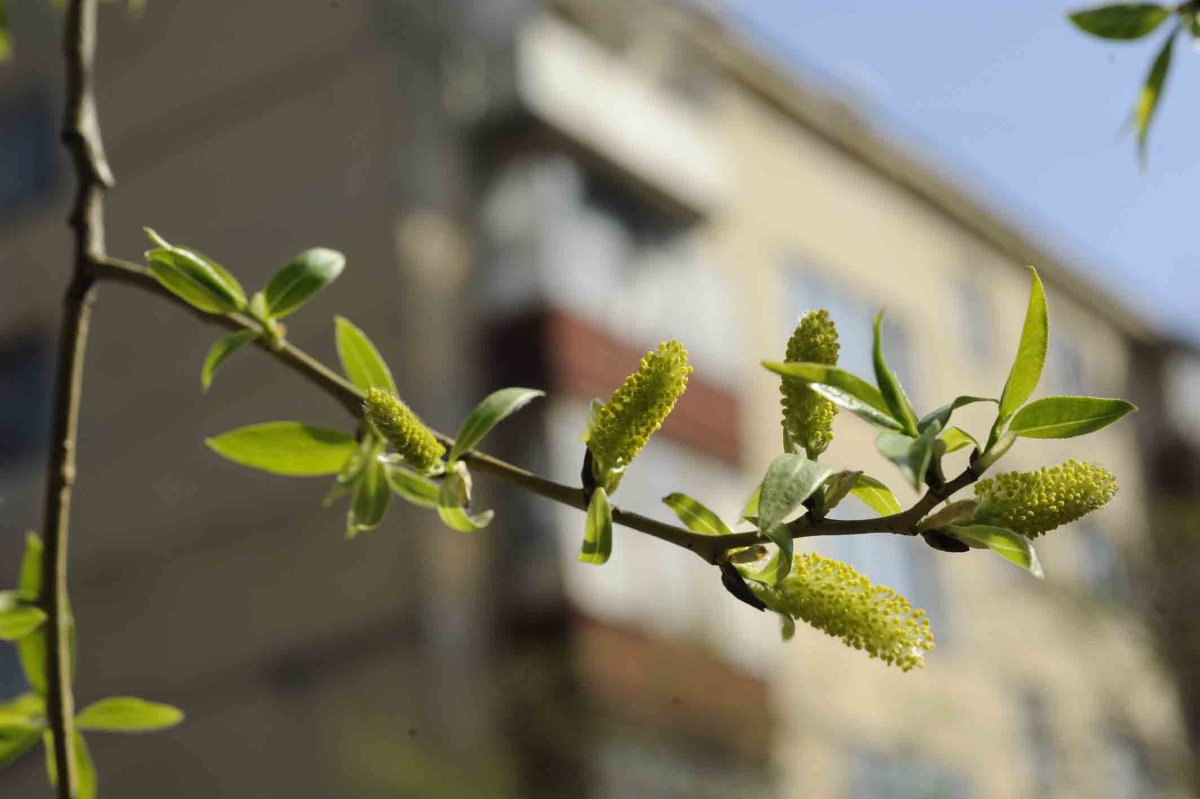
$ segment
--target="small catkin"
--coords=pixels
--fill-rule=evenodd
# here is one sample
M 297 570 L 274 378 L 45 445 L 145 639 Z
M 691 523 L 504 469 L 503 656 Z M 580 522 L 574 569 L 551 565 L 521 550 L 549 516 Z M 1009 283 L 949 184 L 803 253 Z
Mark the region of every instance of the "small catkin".
M 827 450 L 832 440 L 832 422 L 838 408 L 818 394 L 802 380 L 785 376 L 781 381 L 783 415 L 782 424 L 788 438 L 795 445 L 803 448 L 810 459 Z M 821 309 L 808 312 L 801 318 L 787 344 L 786 360 L 790 362 L 809 362 L 833 366 L 837 364 L 840 347 L 836 327 L 827 310 Z
M 930 623 L 924 611 L 912 608 L 908 600 L 889 588 L 872 584 L 869 579 L 847 564 L 812 553 L 795 554 L 792 571 L 778 586 L 769 586 L 754 580 L 747 581 L 752 591 L 770 609 L 808 624 L 904 671 L 924 666 L 924 653 L 934 647 Z
M 656 350 L 648 353 L 641 359 L 639 367 L 595 414 L 588 440 L 588 446 L 598 466 L 597 473 L 622 468 L 630 463 L 646 443 L 651 434 L 658 430 L 685 389 L 692 367 L 688 365 L 687 352 L 676 340 L 661 343 Z
M 973 522 L 1007 528 L 1031 538 L 1072 522 L 1105 505 L 1117 493 L 1116 477 L 1103 468 L 1069 459 L 1063 464 L 1030 472 L 1009 472 L 978 482 L 974 489 L 979 504 Z
M 364 403 L 364 410 L 368 419 L 378 431 L 395 449 L 397 453 L 407 464 L 423 472 L 429 472 L 445 453 L 445 448 L 405 404 L 388 392 L 378 388 L 370 388 Z

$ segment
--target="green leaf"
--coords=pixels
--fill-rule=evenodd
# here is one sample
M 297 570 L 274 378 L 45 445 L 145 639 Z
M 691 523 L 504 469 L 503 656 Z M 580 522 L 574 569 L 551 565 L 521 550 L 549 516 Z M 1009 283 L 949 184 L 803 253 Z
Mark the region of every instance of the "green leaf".
M 42 733 L 38 731 L 15 731 L 11 733 L 0 734 L 0 768 L 7 766 L 15 761 L 34 747 L 42 737 Z
M 1068 17 L 1078 28 L 1090 34 L 1101 38 L 1113 40 L 1132 40 L 1144 37 L 1152 32 L 1170 16 L 1172 10 L 1167 6 L 1145 3 L 1123 3 L 1082 10 L 1070 13 Z
M 769 370 L 783 376 L 798 378 L 807 382 L 814 391 L 844 409 L 875 425 L 889 429 L 902 430 L 902 424 L 893 417 L 879 389 L 857 376 L 840 368 L 806 362 L 790 362 L 784 363 L 764 361 L 763 366 Z
M 386 471 L 387 480 L 393 491 L 407 501 L 418 506 L 432 509 L 438 507 L 439 487 L 435 482 L 402 466 L 393 464 L 386 464 Z
M 358 445 L 353 436 L 342 432 L 291 421 L 278 421 L 257 424 L 239 428 L 205 440 L 206 444 L 220 455 L 239 464 L 286 476 L 314 476 L 339 473 L 346 461 L 355 453 Z
M 6 0 L 0 0 L 0 62 L 4 62 L 12 56 L 12 41 L 10 33 L 6 7 Z
M 677 492 L 663 497 L 662 502 L 672 510 L 688 529 L 701 534 L 718 536 L 734 534 L 732 530 L 720 517 L 699 501 L 685 494 Z
M 945 452 L 950 453 L 969 446 L 979 450 L 978 442 L 970 434 L 958 427 L 950 427 L 941 434 L 940 439 L 946 446 Z
M 47 693 L 47 629 L 42 629 L 35 633 L 19 639 L 16 644 L 20 663 L 27 682 L 34 691 L 43 696 Z
M 37 602 L 40 598 L 43 563 L 43 545 L 39 536 L 32 532 L 28 532 L 26 539 L 26 544 L 19 575 L 18 592 L 21 599 L 28 602 Z
M 0 639 L 8 641 L 16 641 L 35 632 L 42 627 L 47 618 L 45 612 L 39 608 L 20 601 L 18 593 L 14 591 L 0 592 Z
M 989 440 L 989 447 L 999 434 L 1000 428 L 1026 401 L 1037 387 L 1044 366 L 1048 341 L 1048 314 L 1043 285 L 1035 268 L 1029 267 L 1031 275 L 1031 290 L 1018 349 L 1001 397 L 998 418 Z
M 47 725 L 45 714 L 45 700 L 35 693 L 25 693 L 0 705 L 0 740 L 30 732 L 40 733 Z
M 494 515 L 493 511 L 488 510 L 474 516 L 467 513 L 465 508 L 470 498 L 470 476 L 465 464 L 456 461 L 443 479 L 439 490 L 437 510 L 444 524 L 454 530 L 461 532 L 473 532 L 488 526 Z
M 936 421 L 916 438 L 889 431 L 881 432 L 877 438 L 877 448 L 884 457 L 896 464 L 915 489 L 919 489 L 923 481 L 933 455 L 933 444 L 940 430 L 940 426 Z
M 997 399 L 972 396 L 959 396 L 952 401 L 920 419 L 917 425 L 918 432 L 922 432 L 935 421 L 939 422 L 942 429 L 945 429 L 953 412 L 959 408 L 973 403 L 986 402 L 998 403 Z
M 822 488 L 820 507 L 822 516 L 832 510 L 854 489 L 863 473 L 859 471 L 842 470 L 833 474 L 827 479 Z
M 592 494 L 587 511 L 584 541 L 578 559 L 583 562 L 595 565 L 601 565 L 607 562 L 611 554 L 612 546 L 612 514 L 606 491 L 603 487 L 597 487 Z
M 330 249 L 314 248 L 300 253 L 272 277 L 265 289 L 266 310 L 268 315 L 274 318 L 281 318 L 295 311 L 320 290 L 335 280 L 343 270 L 346 257 L 341 253 Z
M 756 520 L 758 515 L 758 510 L 762 487 L 761 483 L 755 487 L 755 488 L 745 504 L 740 517 L 743 520 Z
M 201 378 L 203 391 L 207 391 L 211 384 L 217 370 L 224 360 L 244 345 L 257 337 L 258 332 L 250 330 L 243 330 L 231 334 L 220 339 L 212 345 L 206 356 L 203 364 Z
M 1044 573 L 1033 547 L 1026 537 L 1006 528 L 977 524 L 951 525 L 944 528 L 945 532 L 974 548 L 987 548 L 1004 558 L 1030 571 L 1035 577 L 1044 578 Z
M 347 538 L 353 538 L 360 533 L 374 529 L 382 520 L 386 513 L 391 497 L 391 485 L 387 478 L 385 467 L 377 458 L 371 458 L 356 480 L 353 498 L 347 517 Z
M 389 368 L 365 333 L 344 317 L 335 316 L 335 328 L 337 351 L 345 374 L 355 386 L 364 391 L 374 387 L 384 389 L 397 396 L 398 392 Z
M 1124 400 L 1076 396 L 1056 396 L 1037 400 L 1023 407 L 1013 418 L 1009 426 L 1009 431 L 1026 438 L 1069 438 L 1100 430 L 1136 410 L 1136 406 Z
M 886 363 L 882 348 L 881 326 L 883 315 L 882 311 L 875 316 L 873 331 L 873 364 L 876 381 L 892 417 L 900 421 L 904 431 L 913 436 L 918 434 L 915 412 L 897 376 Z
M 1138 138 L 1139 157 L 1145 164 L 1147 139 L 1150 125 L 1156 112 L 1163 88 L 1171 63 L 1173 47 L 1178 29 L 1177 27 L 1165 41 L 1154 60 L 1138 99 L 1134 112 L 1133 119 Z
M 895 515 L 902 512 L 902 507 L 890 489 L 880 481 L 863 473 L 857 478 L 854 488 L 850 489 L 853 495 L 881 516 Z
M 185 716 L 181 710 L 173 706 L 132 697 L 110 697 L 91 704 L 82 710 L 76 717 L 76 725 L 82 730 L 117 732 L 147 732 L 170 728 L 182 722 Z
M 163 245 L 146 252 L 149 271 L 165 288 L 200 310 L 216 314 L 224 314 L 243 310 L 246 306 L 246 296 L 239 282 L 221 266 L 205 256 L 191 249 L 166 244 L 152 231 L 146 230 Z
M 494 426 L 506 417 L 519 410 L 535 398 L 544 396 L 544 392 L 533 389 L 515 387 L 502 389 L 492 393 L 477 405 L 464 422 L 455 440 L 447 460 L 453 462 L 469 451 L 475 448 Z
M 790 571 L 792 564 L 793 541 L 790 530 L 786 526 L 785 519 L 820 487 L 833 471 L 829 467 L 795 454 L 783 454 L 775 457 L 769 466 L 763 479 L 758 511 L 758 524 L 760 532 L 779 547 L 781 555 L 778 565 L 780 579 Z
M 76 799 L 96 799 L 97 793 L 97 776 L 95 766 L 88 746 L 83 736 L 77 730 L 74 734 L 74 752 L 77 783 L 77 794 Z

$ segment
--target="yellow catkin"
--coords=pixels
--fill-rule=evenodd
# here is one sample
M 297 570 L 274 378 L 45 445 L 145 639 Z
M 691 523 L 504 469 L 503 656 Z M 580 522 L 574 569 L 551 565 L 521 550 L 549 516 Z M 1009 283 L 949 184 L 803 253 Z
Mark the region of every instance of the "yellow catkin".
M 869 579 L 847 564 L 812 553 L 794 555 L 793 569 L 778 586 L 769 586 L 751 579 L 747 585 L 769 609 L 806 623 L 904 671 L 924 666 L 924 653 L 934 647 L 930 623 L 924 611 L 912 608 L 908 600 L 890 588 L 872 584 Z
M 630 463 L 646 443 L 651 434 L 658 430 L 684 391 L 692 368 L 688 365 L 687 352 L 676 340 L 661 343 L 656 350 L 648 353 L 641 359 L 639 367 L 595 414 L 587 443 L 596 464 L 596 475 L 601 478 L 613 470 L 620 470 Z
M 1009 472 L 978 482 L 974 493 L 979 504 L 973 522 L 1003 527 L 1032 538 L 1078 519 L 1090 512 L 1103 507 L 1117 492 L 1116 477 L 1103 468 L 1069 459 L 1063 464 L 1030 472 Z
M 423 472 L 429 472 L 439 462 L 446 449 L 405 404 L 388 392 L 378 388 L 370 388 L 364 403 L 364 410 L 368 419 L 376 429 L 394 448 L 399 456 L 409 465 Z
M 827 449 L 832 440 L 832 421 L 838 410 L 833 404 L 816 393 L 803 380 L 785 376 L 781 381 L 783 417 L 782 424 L 786 435 L 793 445 L 804 449 L 809 458 L 814 458 Z M 790 362 L 809 362 L 832 366 L 837 364 L 840 347 L 836 327 L 827 310 L 822 309 L 808 312 L 801 318 L 787 344 L 786 360 Z

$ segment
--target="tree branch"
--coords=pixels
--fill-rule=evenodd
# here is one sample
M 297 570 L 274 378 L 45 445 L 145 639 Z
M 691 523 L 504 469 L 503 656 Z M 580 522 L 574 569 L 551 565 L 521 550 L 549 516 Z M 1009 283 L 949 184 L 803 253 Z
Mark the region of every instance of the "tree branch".
M 95 299 L 95 285 L 90 266 L 104 255 L 104 192 L 114 182 L 103 151 L 93 93 L 93 68 L 96 45 L 97 0 L 71 0 L 66 15 L 63 44 L 66 67 L 66 100 L 62 136 L 73 161 L 79 184 L 69 222 L 74 232 L 73 274 L 65 296 L 56 373 L 53 426 L 44 513 L 45 542 L 40 603 L 47 614 L 46 641 L 47 712 L 53 737 L 59 797 L 70 799 L 76 795 L 78 777 L 74 757 L 74 709 L 70 652 L 73 626 L 68 587 L 68 553 L 71 501 L 76 475 L 76 453 L 79 409 L 91 308 Z
M 913 507 L 900 514 L 861 520 L 822 520 L 813 524 L 806 515 L 790 525 L 793 537 L 879 533 L 916 534 L 915 525 L 939 503 L 979 477 L 969 468 L 938 491 L 930 489 Z M 692 551 L 710 563 L 716 563 L 723 552 L 733 548 L 768 542 L 756 531 L 720 536 L 703 535 L 680 526 L 664 523 L 625 509 L 613 506 L 613 519 L 616 523 Z M 285 341 L 277 348 L 264 335 L 255 341 L 261 350 L 275 357 L 307 381 L 329 394 L 355 418 L 361 418 L 364 395 L 355 386 L 302 350 Z M 167 290 L 142 265 L 117 258 L 102 258 L 92 265 L 92 271 L 98 277 L 138 287 L 185 309 L 204 322 L 235 330 L 262 331 L 261 326 L 249 317 L 240 314 L 216 315 L 199 310 Z M 587 511 L 587 501 L 583 489 L 554 482 L 482 452 L 472 451 L 463 458 L 475 471 L 576 509 Z M 435 435 L 445 445 L 453 444 L 451 438 L 435 431 Z

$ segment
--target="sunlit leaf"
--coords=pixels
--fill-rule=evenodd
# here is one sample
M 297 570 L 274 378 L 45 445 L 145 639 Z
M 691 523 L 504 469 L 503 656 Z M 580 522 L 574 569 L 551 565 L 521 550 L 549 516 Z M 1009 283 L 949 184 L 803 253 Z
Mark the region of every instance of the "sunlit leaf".
M 388 464 L 386 468 L 386 475 L 392 490 L 407 501 L 418 506 L 432 509 L 438 507 L 439 486 L 433 481 L 399 465 Z
M 685 494 L 677 492 L 663 497 L 662 502 L 670 508 L 688 529 L 701 534 L 719 536 L 734 533 L 725 522 L 714 512 L 697 500 Z
M 345 265 L 345 255 L 332 249 L 314 248 L 300 253 L 272 277 L 264 291 L 267 314 L 274 318 L 281 318 L 295 311 L 315 294 L 338 277 Z
M 29 635 L 39 629 L 46 622 L 46 615 L 44 611 L 23 601 L 18 591 L 2 591 L 0 595 L 0 639 L 14 641 Z
M 470 475 L 464 463 L 457 462 L 447 471 L 439 489 L 437 511 L 444 524 L 454 530 L 461 532 L 472 532 L 482 529 L 488 525 L 494 516 L 493 511 L 489 510 L 473 516 L 464 509 L 470 498 Z
M 237 350 L 247 343 L 253 340 L 258 335 L 256 331 L 248 330 L 235 332 L 220 339 L 212 345 L 206 356 L 203 364 L 201 377 L 203 390 L 207 391 L 211 384 L 217 370 L 224 361 Z
M 601 565 L 607 562 L 611 554 L 612 546 L 612 518 L 611 507 L 604 487 L 597 487 L 592 494 L 586 516 L 584 541 L 578 559 L 583 562 L 595 565 Z
M 877 449 L 886 458 L 896 464 L 911 485 L 916 489 L 920 488 L 933 456 L 933 443 L 940 431 L 940 426 L 936 421 L 916 438 L 885 430 L 877 438 Z
M 1175 31 L 1167 38 L 1154 60 L 1138 98 L 1133 117 L 1134 126 L 1137 132 L 1139 156 L 1145 164 L 1148 135 L 1151 123 L 1155 115 L 1171 63 L 1173 48 L 1176 37 Z
M 1019 436 L 1029 438 L 1069 438 L 1100 430 L 1136 410 L 1136 406 L 1124 400 L 1075 396 L 1058 396 L 1040 399 L 1026 405 L 1011 420 L 1009 430 Z
M 922 432 L 935 421 L 939 422 L 941 427 L 945 429 L 954 411 L 966 405 L 982 402 L 990 402 L 997 403 L 997 399 L 972 396 L 959 396 L 949 403 L 928 414 L 920 419 L 917 425 L 918 431 Z
M 877 388 L 856 375 L 841 369 L 821 364 L 802 362 L 792 362 L 784 363 L 763 361 L 764 368 L 781 375 L 797 378 L 808 382 L 812 390 L 844 409 L 877 426 L 889 429 L 902 430 L 902 424 L 893 418 L 885 400 Z
M 881 516 L 895 515 L 902 512 L 902 507 L 890 489 L 880 481 L 866 474 L 861 474 L 857 479 L 855 485 L 850 491 L 853 495 Z
M 777 545 L 781 554 L 778 566 L 781 578 L 791 568 L 793 547 L 792 535 L 784 520 L 792 513 L 822 485 L 832 472 L 829 467 L 795 454 L 782 454 L 774 458 L 767 470 L 763 480 L 758 509 L 758 526 L 761 534 Z
M 74 732 L 74 750 L 77 785 L 77 794 L 76 799 L 96 799 L 97 793 L 97 776 L 95 766 L 88 746 L 84 738 L 79 732 Z
M 544 396 L 544 392 L 534 389 L 514 387 L 497 390 L 480 402 L 463 423 L 451 449 L 448 460 L 452 462 L 476 447 L 495 425 L 511 414 L 519 410 L 535 398 Z
M 277 474 L 291 476 L 314 476 L 338 473 L 358 447 L 353 436 L 342 432 L 291 421 L 279 421 L 252 425 L 236 429 L 206 440 L 209 447 L 226 458 L 240 464 Z
M 152 230 L 146 229 L 147 235 L 160 246 L 146 253 L 149 271 L 167 289 L 198 309 L 211 313 L 221 314 L 239 311 L 246 307 L 246 295 L 240 284 L 227 270 L 202 254 L 188 248 L 168 244 Z
M 337 350 L 345 374 L 355 386 L 364 391 L 373 388 L 381 388 L 395 395 L 399 395 L 390 370 L 376 348 L 364 332 L 344 317 L 336 316 L 335 327 Z
M 974 548 L 986 548 L 1029 571 L 1039 579 L 1045 576 L 1035 551 L 1026 537 L 1006 528 L 976 524 L 948 525 L 944 531 Z
M 883 313 L 879 312 L 875 318 L 873 328 L 873 345 L 872 352 L 873 366 L 877 384 L 892 417 L 900 422 L 904 431 L 911 435 L 918 435 L 917 422 L 913 408 L 896 374 L 888 365 L 883 353 L 881 332 Z
M 41 731 L 15 731 L 10 734 L 0 734 L 0 768 L 7 766 L 35 747 L 42 736 Z
M 945 452 L 950 453 L 969 446 L 978 449 L 979 447 L 978 442 L 970 434 L 958 427 L 950 427 L 941 434 L 940 439 L 946 446 Z
M 863 473 L 859 471 L 844 470 L 832 474 L 825 482 L 819 495 L 821 497 L 820 508 L 823 515 L 832 510 L 854 489 Z
M 166 729 L 179 724 L 184 718 L 183 711 L 173 706 L 132 697 L 110 697 L 88 705 L 76 716 L 76 725 L 82 730 L 117 732 L 145 732 Z
M 1026 401 L 1038 386 L 1044 365 L 1048 343 L 1048 313 L 1043 285 L 1035 268 L 1030 267 L 1031 279 L 1030 295 L 1017 352 L 1002 394 L 996 422 L 989 437 L 989 449 L 1000 433 L 1003 425 Z
M 376 457 L 368 462 L 355 482 L 354 493 L 347 519 L 347 537 L 352 538 L 363 532 L 374 529 L 384 519 L 391 497 L 391 485 L 387 478 L 385 467 Z
M 44 698 L 34 693 L 26 693 L 0 704 L 0 740 L 33 731 L 39 733 L 47 726 Z

